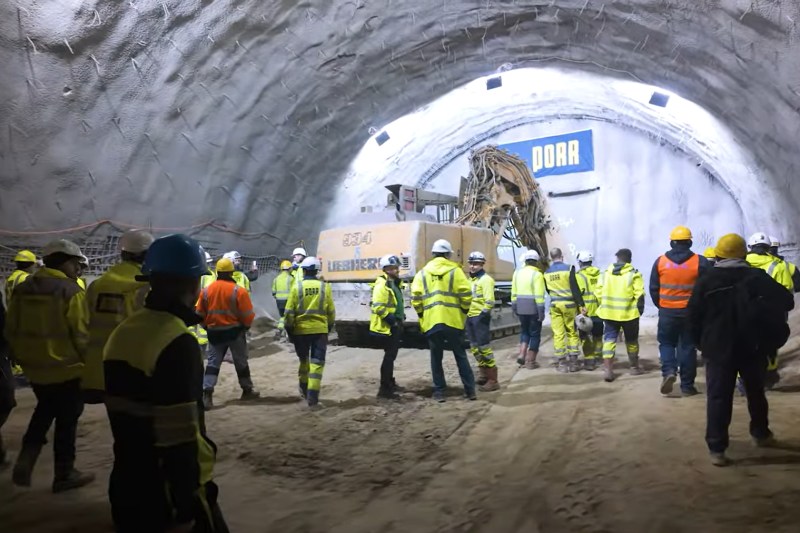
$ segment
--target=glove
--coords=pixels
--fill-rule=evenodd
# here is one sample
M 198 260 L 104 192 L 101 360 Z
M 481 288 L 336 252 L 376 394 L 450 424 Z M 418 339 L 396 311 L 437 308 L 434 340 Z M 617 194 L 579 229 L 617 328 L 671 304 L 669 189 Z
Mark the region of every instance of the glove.
M 517 314 L 517 302 L 515 301 L 511 303 L 512 311 L 516 316 Z
M 479 316 L 479 319 L 481 323 L 486 324 L 490 324 L 491 320 L 491 313 L 488 311 L 482 311 Z
M 384 319 L 387 324 L 391 327 L 395 326 L 397 322 L 397 318 L 396 315 L 389 313 Z

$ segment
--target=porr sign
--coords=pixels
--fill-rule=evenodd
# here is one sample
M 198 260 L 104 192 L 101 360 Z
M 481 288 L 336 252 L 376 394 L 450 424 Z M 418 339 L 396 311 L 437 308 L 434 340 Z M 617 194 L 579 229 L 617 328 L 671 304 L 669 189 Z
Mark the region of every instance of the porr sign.
M 593 143 L 592 130 L 586 130 L 572 133 L 500 145 L 499 147 L 522 158 L 527 164 L 536 178 L 540 178 L 544 176 L 594 171 Z

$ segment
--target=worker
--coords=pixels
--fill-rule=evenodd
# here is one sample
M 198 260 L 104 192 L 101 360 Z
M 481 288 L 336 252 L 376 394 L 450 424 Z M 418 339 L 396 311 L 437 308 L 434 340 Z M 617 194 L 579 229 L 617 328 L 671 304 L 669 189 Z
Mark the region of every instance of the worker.
M 706 440 L 712 464 L 722 467 L 731 463 L 725 453 L 729 443 L 728 428 L 731 420 L 733 397 L 737 373 L 743 378 L 750 417 L 750 434 L 756 446 L 767 447 L 776 443 L 768 424 L 768 405 L 764 391 L 764 379 L 768 356 L 785 343 L 789 335 L 789 329 L 782 316 L 794 307 L 793 296 L 775 283 L 764 272 L 751 268 L 745 259 L 747 252 L 744 239 L 735 233 L 720 237 L 715 249 L 717 263 L 709 272 L 698 279 L 688 306 L 688 321 L 692 338 L 702 351 L 706 363 L 707 409 Z
M 318 408 L 321 384 L 325 363 L 329 333 L 333 330 L 335 323 L 335 309 L 330 284 L 316 278 L 321 264 L 316 257 L 306 257 L 299 266 L 303 276 L 293 284 L 285 311 L 285 326 L 299 359 L 299 369 L 298 373 L 300 394 L 305 397 L 310 408 Z
M 233 275 L 233 278 L 237 285 L 249 292 L 251 292 L 251 282 L 254 282 L 258 279 L 259 275 L 258 269 L 254 261 L 249 272 L 243 272 L 242 257 L 238 251 L 232 251 L 224 254 L 223 257 L 231 260 L 235 268 Z
M 138 281 L 147 281 L 151 289 L 142 308 L 125 319 L 111 334 L 104 351 L 106 407 L 114 441 L 114 461 L 108 491 L 115 531 L 123 533 L 168 532 L 185 532 L 224 533 L 228 531 L 217 502 L 218 488 L 212 480 L 217 447 L 207 437 L 199 383 L 203 373 L 200 349 L 189 328 L 200 320 L 193 310 L 199 294 L 200 277 L 207 271 L 202 248 L 198 242 L 184 235 L 174 234 L 156 239 L 148 249 Z
M 285 260 L 280 263 L 280 272 L 273 281 L 272 286 L 272 294 L 275 299 L 280 318 L 278 330 L 284 329 L 284 314 L 289 295 L 294 278 L 292 274 L 292 262 Z
M 798 270 L 796 265 L 786 260 L 779 252 L 781 244 L 779 240 L 775 237 L 770 236 L 771 245 L 770 246 L 770 254 L 784 262 L 793 282 L 793 289 L 795 293 L 800 292 L 800 272 Z
M 520 322 L 520 343 L 517 363 L 527 369 L 533 370 L 539 366 L 536 361 L 540 348 L 542 324 L 545 314 L 545 283 L 542 273 L 537 266 L 540 260 L 538 252 L 534 250 L 528 250 L 522 255 L 523 267 L 515 271 L 512 278 L 511 305 Z
M 3 332 L 5 328 L 6 315 L 5 306 L 0 298 L 0 431 L 7 420 L 11 412 L 16 405 L 15 394 L 15 381 L 9 357 L 9 348 L 4 336 Z M 5 470 L 10 464 L 8 460 L 7 453 L 3 443 L 2 434 L 0 434 L 0 471 Z
M 472 353 L 478 365 L 478 377 L 476 383 L 481 391 L 488 392 L 499 390 L 498 371 L 493 351 L 491 345 L 491 313 L 495 304 L 495 281 L 485 270 L 486 256 L 477 250 L 468 255 L 468 263 L 472 293 L 472 300 L 466 322 L 466 332 L 470 345 Z
M 598 315 L 604 322 L 603 349 L 604 381 L 613 382 L 615 378 L 613 369 L 617 340 L 621 329 L 624 335 L 630 366 L 631 375 L 643 374 L 639 366 L 639 318 L 644 310 L 644 283 L 641 273 L 631 265 L 632 251 L 622 248 L 616 254 L 616 262 L 608 267 L 598 282 L 597 294 L 599 302 Z
M 384 350 L 384 355 L 380 369 L 380 384 L 377 397 L 384 399 L 399 399 L 398 393 L 403 390 L 397 383 L 394 377 L 394 363 L 398 354 L 403 331 L 403 324 L 405 316 L 403 291 L 404 285 L 399 276 L 400 259 L 394 255 L 385 255 L 379 261 L 379 265 L 383 272 L 376 279 L 373 286 L 371 300 L 370 334 L 380 339 Z
M 715 248 L 713 247 L 707 247 L 704 252 L 703 255 L 709 263 L 710 266 L 712 266 L 716 263 Z
M 88 336 L 88 318 L 84 292 L 76 283 L 83 253 L 76 244 L 68 240 L 58 239 L 47 244 L 43 250 L 44 266 L 15 288 L 9 307 L 5 330 L 5 335 L 14 357 L 21 365 L 32 386 L 37 401 L 14 468 L 12 480 L 18 486 L 30 487 L 32 473 L 51 426 L 55 420 L 54 447 L 55 471 L 52 492 L 60 492 L 84 486 L 94 480 L 94 475 L 81 473 L 74 468 L 77 424 L 84 407 L 80 384 Z
M 260 394 L 253 385 L 248 360 L 248 347 L 246 335 L 255 317 L 250 294 L 234 281 L 233 276 L 235 269 L 232 261 L 227 258 L 221 258 L 216 265 L 217 280 L 202 290 L 196 306 L 197 312 L 201 317 L 208 336 L 208 351 L 207 364 L 203 381 L 203 403 L 207 411 L 213 408 L 213 394 L 223 359 L 230 348 L 235 369 L 242 392 L 240 400 L 250 400 L 258 398 Z
M 94 404 L 103 402 L 104 381 L 103 368 L 103 350 L 108 339 L 112 332 L 122 321 L 144 305 L 149 286 L 146 282 L 136 280 L 136 276 L 142 276 L 141 267 L 146 253 L 155 238 L 149 233 L 142 230 L 130 230 L 122 235 L 118 244 L 121 262 L 113 266 L 90 285 L 86 296 L 89 319 L 89 339 L 82 382 L 85 403 Z
M 206 263 L 206 272 L 200 279 L 200 289 L 201 291 L 206 288 L 217 279 L 216 270 L 212 266 L 213 261 L 212 257 L 208 252 L 204 251 L 204 255 Z M 196 337 L 204 359 L 207 357 L 208 341 L 208 335 L 206 330 L 200 322 L 190 328 L 192 334 Z
M 5 289 L 6 303 L 9 304 L 15 287 L 27 279 L 28 276 L 32 274 L 36 266 L 37 259 L 33 252 L 26 250 L 21 250 L 14 256 L 14 261 L 16 265 L 16 269 L 11 273 L 6 282 Z
M 85 272 L 88 270 L 89 264 L 88 258 L 84 254 L 80 259 L 79 264 L 78 277 L 76 281 L 81 289 L 85 291 L 87 290 L 87 283 L 84 277 Z
M 545 285 L 551 300 L 550 310 L 551 324 L 553 335 L 554 354 L 558 361 L 558 372 L 573 372 L 578 371 L 579 337 L 575 321 L 578 311 L 585 315 L 587 311 L 578 285 L 574 268 L 564 263 L 562 250 L 554 247 L 550 252 L 551 264 L 544 274 Z
M 429 343 L 433 388 L 433 399 L 440 403 L 445 402 L 446 382 L 442 363 L 446 344 L 453 352 L 466 397 L 470 400 L 476 400 L 475 379 L 463 345 L 463 338 L 466 318 L 471 306 L 472 294 L 469 281 L 461 267 L 450 259 L 453 252 L 452 245 L 447 240 L 439 239 L 432 246 L 433 259 L 424 266 L 415 276 L 412 283 L 412 304 L 419 318 L 421 329 Z
M 752 266 L 766 271 L 768 275 L 783 286 L 790 292 L 794 292 L 794 283 L 785 262 L 770 254 L 771 240 L 764 232 L 758 232 L 750 236 L 747 243 L 750 250 L 746 257 L 747 262 Z M 780 380 L 778 355 L 777 351 L 770 355 L 765 380 L 765 384 L 768 389 L 772 389 Z
M 649 290 L 651 298 L 659 313 L 657 335 L 662 373 L 661 394 L 666 395 L 671 394 L 679 373 L 682 396 L 693 396 L 699 393 L 694 385 L 697 372 L 697 355 L 696 350 L 689 336 L 689 326 L 687 322 L 687 306 L 697 279 L 711 268 L 706 258 L 692 252 L 691 247 L 693 243 L 691 230 L 684 226 L 677 226 L 669 234 L 671 250 L 655 260 L 651 271 Z
M 308 255 L 304 247 L 298 247 L 293 250 L 292 255 L 292 274 L 295 279 L 295 284 L 298 279 L 303 280 L 303 274 L 300 265 L 302 262 Z
M 584 361 L 584 370 L 594 371 L 597 366 L 597 359 L 601 357 L 602 353 L 603 321 L 597 316 L 598 302 L 596 290 L 601 271 L 593 265 L 593 254 L 589 251 L 580 251 L 578 255 L 579 270 L 576 274 L 577 283 L 581 293 L 586 311 L 585 315 L 592 321 L 592 332 L 581 332 Z

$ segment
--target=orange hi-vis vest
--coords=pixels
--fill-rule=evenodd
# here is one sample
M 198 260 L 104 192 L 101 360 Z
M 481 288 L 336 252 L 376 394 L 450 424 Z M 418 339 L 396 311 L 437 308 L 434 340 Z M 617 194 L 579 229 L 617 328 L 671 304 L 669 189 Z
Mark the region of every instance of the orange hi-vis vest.
M 247 291 L 239 286 L 233 281 L 219 279 L 202 290 L 201 295 L 196 307 L 196 311 L 203 319 L 206 331 L 220 331 L 240 327 L 250 327 L 255 316 L 251 300 Z
M 658 265 L 658 271 L 660 287 L 659 292 L 659 307 L 671 309 L 683 309 L 687 307 L 699 274 L 700 259 L 695 253 L 690 259 L 681 264 L 674 263 L 664 255 L 659 258 Z

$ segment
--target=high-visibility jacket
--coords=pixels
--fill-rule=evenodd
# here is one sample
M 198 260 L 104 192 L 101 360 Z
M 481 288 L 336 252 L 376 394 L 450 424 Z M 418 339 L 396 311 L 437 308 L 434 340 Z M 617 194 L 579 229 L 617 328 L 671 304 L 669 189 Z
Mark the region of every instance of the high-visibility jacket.
M 144 306 L 145 299 L 149 291 L 149 283 L 136 281 L 135 277 L 141 275 L 141 265 L 130 261 L 125 261 L 113 266 L 89 286 L 86 297 L 89 320 L 89 339 L 86 353 L 82 387 L 87 390 L 104 390 L 103 361 L 103 350 L 108 339 L 115 328 L 126 318 Z
M 223 331 L 242 327 L 249 328 L 253 321 L 255 316 L 251 299 L 248 292 L 232 281 L 222 279 L 218 279 L 201 291 L 200 299 L 196 307 L 197 312 L 203 320 L 206 331 Z
M 232 276 L 237 285 L 242 288 L 249 292 L 251 291 L 251 284 L 250 280 L 244 272 L 238 271 L 234 271 Z
M 688 260 L 680 264 L 674 262 L 664 255 L 659 258 L 656 266 L 659 282 L 659 308 L 674 309 L 686 309 L 697 279 L 700 273 L 700 257 L 695 253 Z
M 200 347 L 208 345 L 208 337 L 206 329 L 204 328 L 202 324 L 196 324 L 190 328 L 191 333 L 197 340 Z M 201 293 L 198 297 L 198 305 L 202 295 L 202 290 L 206 288 L 217 279 L 216 272 L 210 269 L 209 269 L 207 274 L 202 276 L 200 285 Z
M 395 293 L 391 286 L 387 275 L 384 273 L 379 275 L 374 283 L 372 292 L 371 301 L 370 331 L 375 334 L 387 336 L 391 335 L 391 328 L 385 319 L 390 315 L 396 315 L 397 311 L 398 303 Z M 402 291 L 403 285 L 402 281 L 396 280 L 397 285 Z
M 590 266 L 582 269 L 575 274 L 582 294 L 585 306 L 587 310 L 587 316 L 592 317 L 597 316 L 597 311 L 599 306 L 596 294 L 596 289 L 601 272 L 596 266 Z
M 576 277 L 572 267 L 560 261 L 553 263 L 543 275 L 546 289 L 551 297 L 551 304 L 561 306 L 567 309 L 574 309 L 584 304 L 578 290 Z
M 512 287 L 511 300 L 515 307 L 517 315 L 534 316 L 544 319 L 545 294 L 545 283 L 543 275 L 539 269 L 531 265 L 526 265 L 514 273 L 512 280 Z
M 14 289 L 14 296 L 10 302 L 6 320 L 5 335 L 10 345 L 15 359 L 20 363 L 26 376 L 32 383 L 45 385 L 64 382 L 81 377 L 83 370 L 83 361 L 88 339 L 88 316 L 85 299 L 86 295 L 72 278 L 57 270 L 43 267 Z
M 104 351 L 104 364 L 106 377 L 105 402 L 114 438 L 114 466 L 109 493 L 113 510 L 126 514 L 142 512 L 149 516 L 140 518 L 141 522 L 158 524 L 158 520 L 174 521 L 173 513 L 183 519 L 195 510 L 198 503 L 205 505 L 205 490 L 197 490 L 212 479 L 216 452 L 214 444 L 206 437 L 199 383 L 202 378 L 202 363 L 197 345 L 191 338 L 188 324 L 172 312 L 152 309 L 145 307 L 124 320 L 111 334 Z M 125 501 L 124 494 L 132 499 Z
M 411 288 L 412 305 L 420 318 L 420 328 L 425 333 L 440 325 L 460 330 L 464 330 L 467 314 L 471 306 L 472 294 L 470 283 L 460 265 L 448 259 L 441 257 L 436 257 L 414 276 Z
M 495 304 L 495 280 L 485 272 L 470 278 L 472 293 L 472 302 L 468 313 L 468 317 L 474 317 L 480 315 L 483 311 L 491 312 Z
M 764 270 L 776 281 L 793 293 L 794 287 L 792 277 L 784 261 L 778 258 L 768 254 L 763 254 L 749 253 L 746 257 L 747 262 L 752 266 Z
M 22 270 L 14 270 L 8 278 L 6 282 L 5 291 L 7 304 L 10 302 L 13 292 L 17 285 L 18 285 L 27 279 L 31 275 L 27 272 Z
M 638 303 L 644 292 L 644 282 L 641 273 L 629 263 L 625 264 L 612 264 L 599 279 L 596 292 L 599 301 L 598 316 L 602 319 L 623 322 L 640 318 Z
M 291 290 L 292 282 L 296 281 L 293 275 L 288 271 L 284 270 L 277 275 L 273 281 L 272 286 L 272 293 L 276 301 L 287 301 Z
M 284 317 L 286 329 L 294 335 L 327 334 L 332 328 L 335 322 L 335 308 L 330 284 L 315 278 L 304 278 L 293 284 L 286 306 Z

